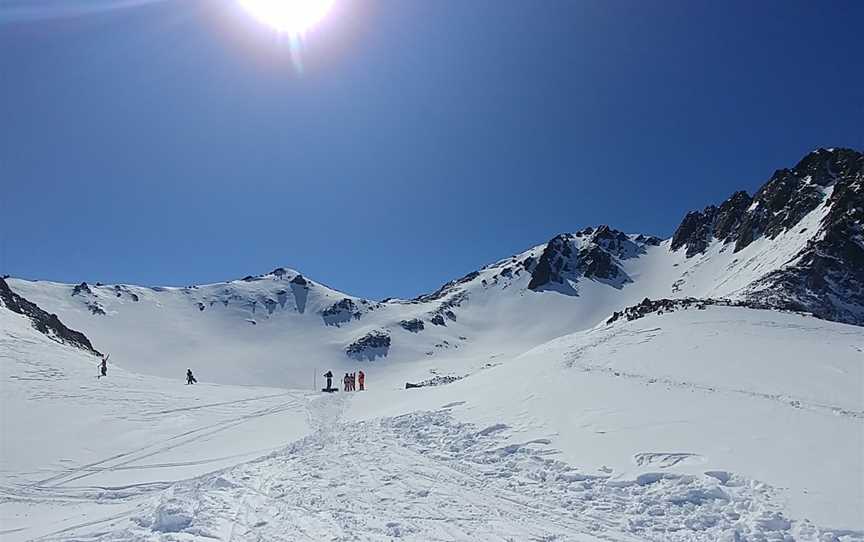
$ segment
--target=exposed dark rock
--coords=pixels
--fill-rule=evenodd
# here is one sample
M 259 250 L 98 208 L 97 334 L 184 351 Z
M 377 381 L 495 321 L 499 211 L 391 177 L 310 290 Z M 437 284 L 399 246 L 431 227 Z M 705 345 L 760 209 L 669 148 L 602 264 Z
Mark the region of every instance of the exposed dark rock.
M 673 236 L 671 243 L 671 249 L 674 251 L 684 246 L 688 247 L 686 253 L 688 258 L 700 253 L 706 249 L 709 243 L 713 229 L 713 223 L 716 213 L 716 209 L 713 205 L 705 208 L 702 212 L 697 211 L 693 211 L 687 214 Z
M 280 267 L 275 269 L 270 273 L 275 276 L 279 279 L 281 279 L 287 274 L 287 270 L 284 268 Z
M 338 326 L 354 319 L 359 319 L 361 313 L 355 303 L 350 298 L 344 298 L 321 312 L 321 315 L 326 325 L 333 325 Z
M 774 308 L 752 301 L 741 300 L 735 301 L 724 299 L 714 299 L 708 298 L 704 299 L 688 297 L 675 299 L 661 299 L 653 300 L 646 298 L 640 303 L 616 312 L 605 323 L 610 324 L 622 319 L 629 321 L 637 320 L 651 314 L 660 314 L 690 309 L 703 310 L 708 306 L 747 307 L 745 308 L 763 309 Z M 790 306 L 789 310 L 796 310 Z
M 92 291 L 86 282 L 82 282 L 82 283 L 74 287 L 71 295 L 74 296 L 84 294 L 84 293 L 92 295 Z
M 295 285 L 302 286 L 308 286 L 308 282 L 300 273 L 293 278 L 291 279 L 290 283 Z
M 30 320 L 33 327 L 53 340 L 63 344 L 67 344 L 84 350 L 94 355 L 101 356 L 101 353 L 94 349 L 90 341 L 83 333 L 70 329 L 63 324 L 55 314 L 50 314 L 40 308 L 36 305 L 12 291 L 4 279 L 0 279 L 0 306 L 4 307 L 13 312 L 27 316 Z
M 788 230 L 807 231 L 799 226 L 802 219 L 823 204 L 827 207 L 827 213 L 805 247 L 782 268 L 768 274 L 748 286 L 742 295 L 745 300 L 764 306 L 809 312 L 821 318 L 864 326 L 864 199 L 864 153 L 849 149 L 820 149 L 807 155 L 792 169 L 778 169 L 752 199 L 743 192 L 737 192 L 715 212 L 689 213 L 673 236 L 671 247 L 673 251 L 685 247 L 687 257 L 703 252 L 714 238 L 727 243 L 734 242 L 736 253 L 760 238 L 774 239 Z M 828 187 L 831 191 L 830 196 L 824 196 Z
M 587 278 L 596 278 L 610 280 L 617 278 L 622 273 L 613 261 L 609 253 L 597 246 L 591 246 L 580 251 L 579 257 L 583 271 L 583 275 Z
M 446 326 L 446 324 L 444 318 L 442 314 L 434 314 L 430 320 L 431 323 L 438 326 Z
M 387 333 L 380 331 L 372 331 L 350 344 L 346 349 L 346 354 L 350 357 L 357 359 L 367 360 L 371 361 L 378 357 L 384 357 L 388 354 L 391 343 L 391 338 Z
M 414 383 L 406 382 L 405 389 L 411 389 L 425 387 L 431 387 L 445 385 L 458 381 L 464 378 L 464 376 L 446 375 L 437 375 L 433 377 L 420 382 Z
M 474 271 L 460 278 L 447 283 L 433 293 L 419 296 L 412 301 L 417 302 L 427 302 L 442 299 L 450 293 L 456 290 L 458 286 L 464 284 L 473 280 L 479 276 L 479 272 Z
M 402 320 L 399 325 L 404 329 L 413 333 L 417 333 L 425 329 L 425 325 L 423 321 L 418 318 L 407 320 Z
M 686 256 L 691 257 L 704 251 L 713 239 L 735 243 L 735 252 L 741 250 L 762 236 L 772 239 L 794 227 L 808 214 L 822 204 L 824 188 L 847 181 L 861 175 L 864 170 L 864 160 L 861 153 L 850 149 L 820 149 L 809 154 L 792 169 L 777 170 L 752 198 L 745 192 L 736 192 L 718 208 L 710 206 L 701 212 L 695 211 L 687 214 L 673 236 L 671 247 L 673 251 L 686 246 Z
M 527 288 L 535 291 L 552 289 L 569 295 L 577 295 L 575 284 L 582 278 L 604 282 L 619 289 L 631 280 L 620 266 L 620 260 L 636 257 L 645 253 L 646 247 L 659 244 L 659 238 L 641 235 L 633 238 L 604 224 L 596 228 L 586 228 L 574 234 L 562 234 L 555 237 L 548 242 L 534 267 L 525 267 L 532 274 Z
M 537 290 L 551 282 L 562 283 L 562 271 L 569 271 L 569 269 L 565 269 L 567 259 L 572 251 L 570 244 L 570 234 L 562 234 L 555 237 L 548 242 L 536 265 L 532 271 L 532 277 L 527 287 L 532 290 Z

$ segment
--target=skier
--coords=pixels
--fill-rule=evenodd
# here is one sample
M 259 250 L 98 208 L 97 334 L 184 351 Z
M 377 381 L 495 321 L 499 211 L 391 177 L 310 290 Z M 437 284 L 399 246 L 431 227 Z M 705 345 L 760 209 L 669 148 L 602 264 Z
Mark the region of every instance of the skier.
M 350 387 L 351 391 L 356 391 L 356 373 L 352 372 L 350 376 Z
M 186 378 L 187 380 L 187 385 L 198 383 L 194 376 L 191 370 L 187 368 Z
M 350 379 L 349 374 L 346 372 L 343 378 L 343 391 L 347 392 L 351 390 L 349 390 L 349 385 Z
M 364 392 L 365 388 L 365 376 L 364 371 L 360 370 L 357 375 L 357 379 L 359 384 L 359 390 Z
M 327 379 L 327 383 L 326 390 L 331 390 L 332 388 L 332 379 L 333 375 L 331 371 L 329 369 L 323 376 Z
M 110 354 L 106 354 L 102 359 L 100 366 L 100 375 L 96 378 L 99 378 L 107 376 L 107 362 L 110 357 Z

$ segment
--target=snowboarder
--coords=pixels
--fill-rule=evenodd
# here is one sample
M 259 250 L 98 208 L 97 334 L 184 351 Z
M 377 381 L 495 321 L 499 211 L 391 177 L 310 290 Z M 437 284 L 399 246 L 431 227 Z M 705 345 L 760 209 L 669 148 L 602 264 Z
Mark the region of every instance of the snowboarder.
M 326 390 L 328 390 L 332 389 L 332 379 L 333 375 L 331 371 L 328 370 L 323 376 L 326 378 L 327 383 Z
M 197 383 L 197 381 L 193 374 L 191 370 L 187 368 L 186 378 L 187 380 L 187 385 L 193 384 Z
M 100 366 L 99 365 L 100 372 L 99 376 L 96 378 L 99 378 L 107 376 L 107 362 L 110 357 L 110 354 L 106 354 L 102 359 Z
M 359 386 L 359 390 L 364 392 L 365 388 L 365 376 L 364 371 L 360 370 L 357 375 L 357 379 Z

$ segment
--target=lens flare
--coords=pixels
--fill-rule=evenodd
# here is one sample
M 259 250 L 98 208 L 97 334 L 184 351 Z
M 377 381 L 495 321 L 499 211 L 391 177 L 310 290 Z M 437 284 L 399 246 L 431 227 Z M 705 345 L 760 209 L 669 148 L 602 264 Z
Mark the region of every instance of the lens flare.
M 332 7 L 334 0 L 239 0 L 244 9 L 256 19 L 280 32 L 293 37 L 298 37 L 304 34 L 325 17 Z

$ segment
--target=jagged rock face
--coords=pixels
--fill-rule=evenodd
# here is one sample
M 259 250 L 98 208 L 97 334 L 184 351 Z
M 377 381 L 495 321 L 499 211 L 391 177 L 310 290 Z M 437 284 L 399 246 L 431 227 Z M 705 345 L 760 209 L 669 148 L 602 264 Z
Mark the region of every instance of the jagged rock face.
M 96 295 L 92 291 L 88 284 L 84 282 L 72 288 L 71 297 L 79 296 L 85 300 L 84 302 L 89 311 L 94 315 L 106 315 L 105 311 L 99 302 Z
M 298 274 L 298 275 L 291 279 L 290 283 L 295 285 L 302 286 L 307 286 L 308 282 L 303 276 Z
M 750 287 L 747 297 L 776 307 L 808 311 L 821 318 L 864 326 L 864 167 L 860 166 L 856 174 L 838 180 L 828 201 L 829 211 L 822 221 L 820 229 L 798 256 L 794 264 L 768 274 Z M 860 155 L 859 161 L 864 162 L 864 155 Z
M 321 314 L 322 318 L 326 325 L 333 325 L 337 326 L 355 319 L 359 319 L 362 314 L 354 301 L 348 298 L 343 299 L 324 310 Z
M 451 281 L 447 283 L 433 293 L 419 296 L 412 300 L 413 302 L 417 303 L 428 302 L 438 300 L 457 290 L 460 285 L 465 284 L 473 280 L 479 276 L 479 272 L 474 271 L 462 277 Z
M 95 355 L 102 355 L 92 345 L 88 338 L 82 333 L 70 329 L 63 324 L 56 315 L 48 313 L 33 303 L 13 292 L 4 279 L 0 279 L 0 306 L 5 307 L 13 312 L 27 316 L 35 329 L 58 342 L 76 347 Z
M 85 281 L 80 284 L 75 286 L 72 291 L 72 296 L 87 294 L 92 295 L 92 291 L 89 286 Z
M 827 208 L 827 213 L 805 247 L 782 268 L 769 273 L 749 286 L 741 298 L 762 306 L 810 312 L 819 317 L 864 326 L 864 187 L 864 154 L 850 149 L 820 149 L 809 154 L 792 169 L 779 169 L 751 200 L 744 192 L 738 192 L 718 208 L 711 206 L 700 212 L 691 212 L 684 219 L 673 237 L 670 247 L 673 251 L 686 247 L 687 258 L 703 253 L 713 239 L 735 244 L 734 251 L 740 251 L 761 237 L 772 239 L 798 226 L 802 219 L 824 203 Z
M 400 326 L 404 329 L 410 332 L 414 333 L 418 333 L 425 329 L 425 325 L 423 321 L 417 317 L 413 319 L 400 321 Z
M 349 357 L 360 360 L 366 360 L 371 361 L 378 357 L 384 357 L 388 355 L 391 342 L 391 338 L 387 333 L 380 331 L 372 331 L 350 344 L 346 349 L 346 353 Z
M 644 317 L 650 314 L 660 314 L 690 309 L 703 310 L 708 306 L 725 306 L 754 308 L 759 309 L 768 308 L 757 302 L 742 300 L 733 301 L 725 299 L 699 298 L 688 297 L 672 299 L 665 298 L 653 300 L 648 298 L 637 304 L 616 312 L 606 321 L 607 326 L 619 320 L 633 321 Z
M 561 234 L 549 241 L 535 264 L 532 258 L 528 258 L 521 264 L 532 274 L 528 286 L 530 290 L 556 289 L 565 293 L 574 293 L 571 284 L 582 278 L 604 281 L 618 288 L 631 281 L 619 265 L 619 260 L 635 257 L 645 252 L 645 246 L 659 244 L 659 239 L 642 235 L 632 239 L 622 232 L 610 228 L 604 225 L 597 228 L 587 228 L 573 234 Z
M 796 225 L 823 202 L 825 188 L 839 185 L 859 176 L 864 169 L 864 155 L 851 149 L 820 149 L 809 154 L 792 169 L 782 169 L 777 171 L 752 199 L 744 192 L 736 192 L 718 208 L 712 205 L 700 212 L 696 211 L 687 214 L 673 236 L 671 246 L 672 251 L 685 247 L 688 258 L 704 252 L 714 238 L 726 243 L 735 242 L 735 252 L 740 251 L 757 239 L 764 236 L 773 239 Z

